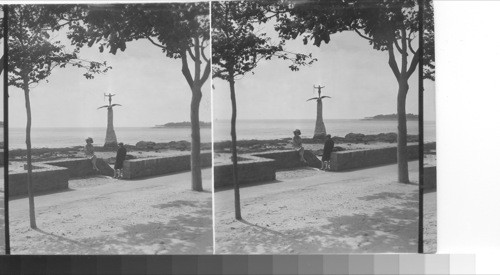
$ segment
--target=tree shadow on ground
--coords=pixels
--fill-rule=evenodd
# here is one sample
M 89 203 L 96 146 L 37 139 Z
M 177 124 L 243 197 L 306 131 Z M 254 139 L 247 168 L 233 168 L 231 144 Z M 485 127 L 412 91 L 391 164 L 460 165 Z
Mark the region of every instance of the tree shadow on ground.
M 68 189 L 58 190 L 39 191 L 35 194 L 34 193 L 34 197 L 39 197 L 43 196 L 56 194 L 60 193 L 71 192 L 76 190 L 72 188 L 66 188 Z M 24 199 L 28 198 L 28 195 L 26 193 L 25 195 L 9 196 L 9 201 L 11 201 L 19 199 Z
M 264 232 L 268 233 L 282 236 L 286 236 L 286 235 L 277 231 L 261 226 L 255 223 L 251 223 L 245 220 L 246 219 L 242 219 L 238 221 L 240 222 L 247 225 L 252 226 L 259 229 L 263 232 Z
M 119 180 L 130 181 L 141 181 L 150 179 L 159 178 L 167 176 L 171 176 L 183 174 L 192 171 L 189 169 L 186 170 L 173 172 L 164 173 L 156 175 L 147 176 L 143 176 L 131 179 L 123 178 Z M 212 169 L 210 168 L 212 167 L 201 167 L 202 172 L 204 170 Z
M 180 200 L 176 200 L 178 201 L 174 201 L 163 204 L 160 204 L 152 206 L 153 208 L 166 209 L 174 207 L 187 207 L 185 206 L 192 207 L 196 207 L 199 205 L 198 202 L 194 201 Z
M 273 180 L 269 181 L 263 181 L 247 183 L 240 183 L 240 189 L 251 187 L 255 186 L 264 185 L 282 182 L 281 180 Z M 214 192 L 219 192 L 224 191 L 231 190 L 235 189 L 234 188 L 233 184 L 228 186 L 216 187 Z
M 383 192 L 379 193 L 362 197 L 358 197 L 359 200 L 371 201 L 376 200 L 385 200 L 390 199 L 405 200 L 406 202 L 415 201 L 418 203 L 418 192 L 413 192 L 410 194 L 402 193 L 386 192 Z
M 216 246 L 221 253 L 347 253 L 417 252 L 418 236 L 418 200 L 398 203 L 392 206 L 382 207 L 377 209 L 371 213 L 355 214 L 328 217 L 319 227 L 313 225 L 294 228 L 286 228 L 276 229 L 272 221 L 265 222 L 271 224 L 271 229 L 253 223 L 250 219 L 244 222 L 248 227 L 238 228 L 237 234 L 244 237 L 237 238 L 232 234 L 233 240 L 224 239 Z M 411 200 L 418 197 L 418 192 L 416 194 L 403 199 Z M 384 194 L 378 196 L 383 199 Z
M 139 224 L 131 224 L 120 226 L 115 226 L 117 234 L 100 235 L 96 237 L 89 238 L 84 236 L 56 233 L 50 232 L 50 230 L 42 229 L 35 230 L 45 236 L 35 236 L 32 238 L 37 238 L 44 237 L 43 245 L 38 245 L 28 253 L 41 254 L 203 254 L 212 252 L 212 219 L 211 200 L 207 200 L 184 206 L 189 207 L 194 206 L 196 210 L 176 215 L 168 219 L 164 222 L 150 222 Z

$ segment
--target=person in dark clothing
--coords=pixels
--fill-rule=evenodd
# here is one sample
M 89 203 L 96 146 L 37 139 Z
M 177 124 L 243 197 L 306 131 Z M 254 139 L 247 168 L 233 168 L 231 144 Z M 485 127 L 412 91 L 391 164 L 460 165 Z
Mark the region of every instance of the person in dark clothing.
M 122 142 L 121 141 L 118 145 L 119 147 L 117 151 L 117 153 L 114 168 L 114 178 L 122 178 L 123 176 L 123 170 L 122 172 L 123 167 L 123 163 L 124 163 L 127 152 Z
M 333 152 L 334 143 L 333 138 L 332 140 L 331 135 L 328 135 L 327 134 L 326 139 L 324 146 L 322 158 L 322 165 L 321 170 L 329 170 L 331 169 L 330 165 L 330 161 L 332 150 Z

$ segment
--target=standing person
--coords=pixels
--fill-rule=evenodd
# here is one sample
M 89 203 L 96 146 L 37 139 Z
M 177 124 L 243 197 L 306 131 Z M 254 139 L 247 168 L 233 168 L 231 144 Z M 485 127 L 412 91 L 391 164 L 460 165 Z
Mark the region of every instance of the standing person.
M 330 165 L 330 161 L 332 150 L 333 152 L 334 143 L 333 138 L 332 140 L 331 135 L 328 135 L 327 134 L 326 139 L 324 146 L 322 158 L 322 165 L 321 170 L 329 170 L 331 169 Z
M 307 162 L 304 157 L 304 149 L 302 145 L 302 140 L 300 136 L 301 135 L 301 131 L 298 129 L 297 129 L 293 132 L 294 136 L 292 142 L 293 147 L 299 154 L 301 163 L 302 162 L 307 163 Z
M 93 143 L 93 139 L 90 137 L 86 139 L 85 154 L 87 158 L 91 160 L 93 167 L 94 170 L 99 171 L 96 164 L 97 162 L 97 157 L 96 157 L 94 152 L 94 148 L 92 144 Z
M 123 178 L 123 163 L 124 163 L 127 152 L 122 142 L 121 142 L 117 145 L 119 146 L 117 151 L 115 163 L 114 168 L 114 178 Z

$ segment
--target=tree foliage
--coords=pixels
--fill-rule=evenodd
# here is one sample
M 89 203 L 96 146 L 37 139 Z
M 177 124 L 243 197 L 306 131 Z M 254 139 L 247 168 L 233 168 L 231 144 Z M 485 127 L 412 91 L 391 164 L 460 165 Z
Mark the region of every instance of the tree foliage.
M 47 79 L 51 74 L 54 68 L 60 67 L 63 68 L 68 65 L 87 69 L 83 75 L 89 79 L 94 77 L 94 74 L 104 73 L 111 68 L 104 63 L 83 60 L 79 59 L 78 54 L 80 49 L 76 47 L 69 49 L 59 41 L 53 38 L 54 32 L 59 31 L 69 23 L 64 20 L 64 13 L 68 12 L 67 8 L 62 8 L 55 5 L 14 5 L 9 7 L 9 15 L 8 19 L 9 33 L 8 41 L 9 51 L 9 85 L 24 89 L 25 84 L 31 85 Z M 23 80 L 27 78 L 27 83 Z
M 259 61 L 263 59 L 268 60 L 274 57 L 292 61 L 289 67 L 293 71 L 298 70 L 300 65 L 308 65 L 315 61 L 311 55 L 287 52 L 284 48 L 285 41 L 283 40 L 273 43 L 267 34 L 256 29 L 261 24 L 265 24 L 271 20 L 276 16 L 268 13 L 269 5 L 264 2 L 256 1 L 252 2 L 238 1 L 229 1 L 225 2 L 212 2 L 212 38 L 213 44 L 212 48 L 213 68 L 213 77 L 227 80 L 230 78 L 241 76 L 255 69 Z
M 276 28 L 284 39 L 296 39 L 301 34 L 305 45 L 311 42 L 318 47 L 323 43 L 329 43 L 331 35 L 339 32 L 351 30 L 356 32 L 360 36 L 367 40 L 374 49 L 384 51 L 390 51 L 395 48 L 403 55 L 413 54 L 414 58 L 407 69 L 409 75 L 413 73 L 418 62 L 418 39 L 419 23 L 418 16 L 419 4 L 417 0 L 322 0 L 302 1 L 284 0 L 276 9 L 279 23 Z M 433 49 L 434 45 L 433 12 L 431 0 L 423 0 L 424 6 L 424 58 L 425 78 L 434 79 L 434 54 Z M 407 47 L 408 52 L 404 52 L 403 47 Z
M 210 70 L 210 57 L 206 53 L 210 41 L 209 24 L 209 10 L 208 3 L 153 3 L 151 4 L 126 4 L 104 5 L 82 5 L 78 6 L 83 16 L 81 21 L 76 21 L 70 27 L 69 37 L 74 45 L 81 47 L 86 46 L 90 47 L 97 46 L 102 53 L 106 48 L 110 53 L 115 54 L 119 51 L 125 51 L 127 42 L 142 39 L 147 39 L 154 45 L 160 48 L 165 55 L 170 58 L 185 58 L 189 56 L 196 64 L 205 61 L 206 66 L 201 79 L 203 83 L 207 80 Z M 190 76 L 188 81 L 192 86 L 194 76 Z M 195 51 L 198 46 L 200 50 L 198 57 Z

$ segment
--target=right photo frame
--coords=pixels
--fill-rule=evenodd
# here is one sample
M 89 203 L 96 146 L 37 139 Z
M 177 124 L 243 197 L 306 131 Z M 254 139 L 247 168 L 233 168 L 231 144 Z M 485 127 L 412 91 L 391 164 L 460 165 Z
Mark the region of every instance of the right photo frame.
M 436 253 L 436 129 L 434 75 L 434 30 L 432 1 L 353 1 L 212 1 L 211 8 L 213 116 L 214 230 L 214 252 L 218 254 L 412 253 Z

